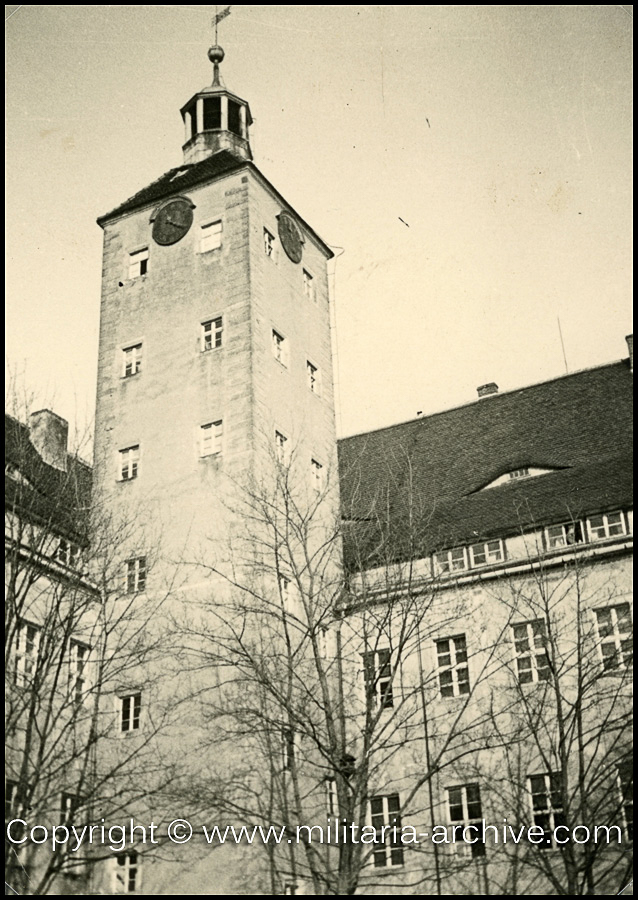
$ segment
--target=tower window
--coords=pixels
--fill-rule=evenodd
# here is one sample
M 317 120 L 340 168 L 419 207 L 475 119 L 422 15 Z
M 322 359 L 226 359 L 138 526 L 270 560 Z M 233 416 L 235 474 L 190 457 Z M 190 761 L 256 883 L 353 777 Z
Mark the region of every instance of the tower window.
M 137 478 L 139 465 L 140 453 L 140 448 L 138 444 L 121 450 L 119 452 L 120 465 L 119 470 L 120 480 L 125 481 Z
M 149 252 L 148 248 L 144 248 L 129 254 L 129 279 L 133 279 L 145 275 L 148 271 Z
M 314 280 L 313 276 L 306 270 L 304 268 L 303 273 L 303 285 L 304 295 L 309 299 L 315 301 L 316 297 L 315 298 Z
M 222 243 L 222 220 L 216 220 L 202 225 L 200 231 L 200 252 L 202 253 L 221 248 Z
M 266 256 L 271 258 L 276 259 L 276 240 L 273 234 L 268 229 L 264 228 L 263 231 L 264 251 Z
M 311 459 L 311 485 L 315 492 L 320 493 L 323 488 L 323 467 L 319 462 L 314 459 Z
M 204 98 L 203 105 L 203 124 L 204 130 L 217 130 L 221 129 L 221 97 L 212 97 L 210 98 Z
M 271 338 L 272 340 L 272 349 L 273 355 L 278 362 L 285 367 L 288 367 L 288 342 L 280 333 L 273 329 Z
M 146 557 L 129 558 L 125 564 L 125 584 L 124 586 L 126 593 L 131 594 L 142 592 L 146 589 L 147 567 Z
M 202 352 L 220 348 L 223 341 L 223 318 L 220 316 L 213 319 L 206 321 L 201 324 L 201 348 Z
M 205 457 L 218 454 L 222 452 L 223 426 L 222 419 L 214 422 L 205 424 L 200 427 L 200 456 Z
M 242 136 L 241 117 L 241 109 L 240 104 L 230 99 L 228 101 L 228 130 L 241 137 Z
M 280 465 L 285 465 L 288 460 L 288 450 L 287 446 L 288 440 L 284 434 L 276 430 L 275 433 L 275 447 L 277 460 Z
M 308 388 L 314 393 L 318 395 L 321 393 L 321 382 L 319 369 L 309 361 L 307 361 L 306 366 Z
M 142 343 L 141 343 L 122 349 L 122 377 L 130 377 L 137 374 L 141 371 L 142 357 Z

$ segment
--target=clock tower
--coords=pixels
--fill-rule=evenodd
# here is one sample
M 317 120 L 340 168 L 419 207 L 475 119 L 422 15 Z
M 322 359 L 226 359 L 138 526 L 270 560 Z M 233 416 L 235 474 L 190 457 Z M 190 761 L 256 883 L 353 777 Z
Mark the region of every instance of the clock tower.
M 180 110 L 186 131 L 182 162 L 98 220 L 104 235 L 95 450 L 95 489 L 98 503 L 135 512 L 144 535 L 129 552 L 144 556 L 143 540 L 161 541 L 163 558 L 194 562 L 227 536 L 234 520 L 227 495 L 248 477 L 268 479 L 274 460 L 294 465 L 303 490 L 322 481 L 334 485 L 331 503 L 337 513 L 336 446 L 327 265 L 333 252 L 254 164 L 248 135 L 252 119 L 247 102 L 226 88 L 219 72 L 224 53 L 217 44 L 208 51 L 213 67 L 213 83 L 195 94 Z M 152 590 L 154 575 L 149 567 L 146 590 Z

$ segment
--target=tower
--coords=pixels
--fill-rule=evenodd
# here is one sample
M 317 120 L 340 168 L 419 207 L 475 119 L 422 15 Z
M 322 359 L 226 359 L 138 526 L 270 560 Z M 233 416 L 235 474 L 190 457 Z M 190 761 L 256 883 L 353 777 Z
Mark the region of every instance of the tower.
M 218 70 L 225 54 L 217 44 L 208 53 L 213 66 L 213 83 L 195 94 L 180 111 L 186 128 L 183 162 L 97 220 L 104 233 L 93 496 L 97 507 L 126 522 L 117 551 L 124 593 L 136 605 L 153 604 L 173 584 L 173 595 L 190 597 L 210 591 L 210 580 L 202 586 L 202 570 L 223 555 L 232 536 L 243 531 L 241 504 L 246 484 L 268 491 L 278 479 L 293 480 L 302 502 L 319 496 L 326 522 L 338 516 L 338 488 L 327 264 L 333 252 L 260 171 L 252 160 L 248 131 L 252 121 L 248 103 L 225 88 Z M 139 730 L 154 701 L 145 695 L 146 674 L 142 665 L 128 688 L 120 687 L 118 729 Z M 139 878 L 139 856 L 121 856 L 114 876 Z M 177 726 L 167 738 L 178 751 L 184 735 Z
M 223 86 L 218 69 L 224 52 L 216 45 L 208 52 L 214 66 L 213 83 L 193 96 L 181 110 L 186 127 L 184 161 L 97 221 L 104 230 L 104 247 L 96 422 L 95 481 L 99 501 L 144 505 L 175 555 L 183 555 L 185 534 L 192 551 L 201 538 L 210 536 L 212 519 L 223 520 L 227 514 L 220 509 L 211 517 L 221 478 L 259 470 L 261 458 L 294 448 L 300 466 L 306 465 L 309 480 L 329 473 L 336 460 L 327 268 L 332 252 L 252 162 L 248 131 L 252 119 L 248 104 Z

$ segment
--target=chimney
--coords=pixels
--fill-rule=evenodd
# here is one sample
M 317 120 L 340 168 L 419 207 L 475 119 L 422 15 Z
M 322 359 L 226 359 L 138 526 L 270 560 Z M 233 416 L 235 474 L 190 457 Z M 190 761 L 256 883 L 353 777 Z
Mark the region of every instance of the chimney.
M 498 393 L 498 386 L 495 382 L 491 382 L 486 384 L 482 385 L 477 388 L 478 397 L 482 398 L 493 395 Z
M 30 414 L 28 425 L 31 442 L 45 463 L 61 471 L 67 471 L 68 433 L 68 422 L 48 409 L 44 409 Z
M 630 371 L 633 372 L 633 334 L 629 334 L 631 335 L 627 335 L 625 339 L 627 344 L 629 355 Z

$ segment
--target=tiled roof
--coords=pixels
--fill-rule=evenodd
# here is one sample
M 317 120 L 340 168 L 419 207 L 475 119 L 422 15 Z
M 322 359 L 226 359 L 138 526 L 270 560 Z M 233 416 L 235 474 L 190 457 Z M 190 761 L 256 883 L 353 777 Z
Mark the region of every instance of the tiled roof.
M 60 471 L 44 462 L 30 440 L 28 427 L 10 416 L 5 415 L 5 508 L 16 511 L 26 520 L 42 525 L 52 532 L 84 544 L 86 540 L 92 473 L 91 467 L 75 456 L 68 455 L 66 472 Z
M 627 360 L 501 394 L 493 395 L 470 404 L 380 430 L 343 439 L 338 443 L 343 515 L 349 523 L 346 539 L 346 561 L 348 566 L 382 564 L 389 553 L 393 561 L 427 555 L 433 551 L 520 532 L 522 528 L 561 522 L 584 515 L 632 506 L 632 378 Z M 500 475 L 525 466 L 555 470 L 549 473 L 481 490 Z
M 291 209 L 308 232 L 320 243 L 328 259 L 334 255 L 328 246 L 307 222 L 298 215 L 253 162 L 237 157 L 229 151 L 222 150 L 194 164 L 184 164 L 172 169 L 114 209 L 98 218 L 97 223 L 101 226 L 105 225 L 109 220 L 172 196 L 182 194 L 198 185 L 229 174 L 242 168 L 246 168 L 255 173 L 272 191 L 278 198 L 282 205 Z
M 221 151 L 195 164 L 182 165 L 172 169 L 108 213 L 98 218 L 97 222 L 101 225 L 115 217 L 160 200 L 172 194 L 179 194 L 201 183 L 230 173 L 247 165 L 246 161 L 235 156 L 227 151 Z

